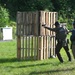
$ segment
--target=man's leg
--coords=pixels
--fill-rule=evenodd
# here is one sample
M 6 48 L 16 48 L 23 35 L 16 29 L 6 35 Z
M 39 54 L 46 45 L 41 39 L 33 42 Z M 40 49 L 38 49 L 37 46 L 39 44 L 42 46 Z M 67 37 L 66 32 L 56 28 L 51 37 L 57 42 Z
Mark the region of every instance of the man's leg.
M 75 45 L 72 45 L 72 53 L 75 60 Z
M 69 47 L 68 46 L 64 46 L 64 48 L 69 59 L 70 62 L 71 60 L 71 56 L 69 51 Z
M 60 53 L 60 48 L 61 50 L 62 46 L 60 43 L 57 43 L 55 51 L 56 51 L 56 54 L 57 56 L 61 63 L 62 61 L 63 63 L 63 60 Z

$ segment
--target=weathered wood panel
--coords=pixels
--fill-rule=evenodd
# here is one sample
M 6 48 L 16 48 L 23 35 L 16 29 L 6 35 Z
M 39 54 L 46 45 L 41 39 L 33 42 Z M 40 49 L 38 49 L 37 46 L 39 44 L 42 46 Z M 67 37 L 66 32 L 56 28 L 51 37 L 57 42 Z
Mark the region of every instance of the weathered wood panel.
M 21 36 L 26 35 L 50 35 L 55 34 L 53 32 L 43 28 L 42 25 L 42 24 L 46 24 L 45 23 L 50 27 L 55 27 L 53 25 L 57 19 L 58 17 L 57 16 L 57 12 L 53 12 L 39 11 L 41 12 L 35 11 L 37 12 L 18 12 L 17 15 L 17 35 L 23 35 Z
M 18 37 L 18 45 L 17 49 L 18 47 L 17 51 L 18 49 L 17 53 L 19 53 L 17 55 L 18 59 L 36 59 L 40 60 L 47 59 L 51 57 L 51 55 L 55 55 L 55 46 L 54 48 L 55 44 L 54 46 L 55 42 L 55 37 L 51 36 L 53 37 L 47 36 L 21 36 L 23 37 Z M 50 40 L 54 39 L 53 40 L 53 41 Z M 50 51 L 51 51 L 51 52 L 50 53 Z
M 23 59 L 31 59 L 29 58 L 42 60 L 44 59 L 48 59 L 51 55 L 55 55 L 55 45 L 56 45 L 55 41 L 55 37 L 51 37 L 56 35 L 55 34 L 55 33 L 46 29 L 42 27 L 42 24 L 46 24 L 44 23 L 48 24 L 46 25 L 52 28 L 55 26 L 53 25 L 58 18 L 58 16 L 57 12 L 53 12 L 41 11 L 36 11 L 34 12 L 18 12 L 17 15 L 17 56 L 20 60 L 20 58 Z

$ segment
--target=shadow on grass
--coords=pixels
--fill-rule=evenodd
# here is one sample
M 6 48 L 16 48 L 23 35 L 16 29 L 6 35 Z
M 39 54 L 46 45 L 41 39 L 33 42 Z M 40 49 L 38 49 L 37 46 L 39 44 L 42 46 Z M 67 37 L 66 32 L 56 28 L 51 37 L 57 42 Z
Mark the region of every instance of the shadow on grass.
M 1 58 L 0 61 L 0 63 L 4 63 L 11 62 L 15 62 L 19 61 L 15 58 Z
M 54 63 L 51 62 L 46 62 L 45 64 L 44 62 L 37 63 L 34 61 L 33 62 L 31 61 L 32 62 L 31 64 L 23 64 L 20 66 L 19 64 L 18 66 L 7 66 L 12 68 L 32 68 L 32 67 L 45 66 L 45 65 L 53 65 L 53 66 L 58 66 L 59 64 L 62 64 L 57 62 L 57 63 L 54 64 Z M 34 64 L 33 62 L 35 62 Z M 27 61 L 24 61 L 27 62 Z M 36 64 L 35 63 L 36 63 Z
M 37 66 L 35 67 L 39 66 L 43 66 L 51 64 L 52 63 L 43 63 L 39 64 L 32 64 L 19 66 L 16 67 L 10 66 L 7 67 L 16 68 L 23 68 L 32 67 Z
M 42 62 L 37 61 L 39 60 L 26 60 L 28 59 L 24 60 L 19 60 L 16 58 L 9 58 L 11 59 L 7 58 L 2 58 L 4 59 L 0 59 L 0 63 L 7 63 L 20 62 L 26 62 L 26 63 L 30 62 L 32 64 L 28 64 L 24 65 L 26 64 L 22 65 L 24 64 L 16 66 L 15 67 L 10 65 L 7 67 L 16 68 L 24 68 L 31 67 L 38 66 L 51 65 L 56 66 L 62 63 L 58 62 L 60 63 L 56 62 L 58 63 L 46 62 L 47 63 Z M 39 63 L 36 63 L 36 62 L 40 62 Z M 35 62 L 34 64 L 33 62 L 34 62 Z
M 0 58 L 0 63 L 4 63 L 13 62 L 21 62 L 25 61 L 23 62 L 30 61 L 37 61 L 33 59 L 28 60 L 30 59 L 24 59 L 26 60 L 14 58 Z
M 55 64 L 54 64 L 50 62 L 51 63 L 43 63 L 33 64 L 21 66 L 15 67 L 18 68 L 24 68 L 36 66 L 40 66 L 51 65 L 56 66 L 54 65 L 59 65 L 59 63 Z
M 65 68 L 61 69 L 57 70 L 59 69 L 47 71 L 41 72 L 32 72 L 28 75 L 42 75 L 40 74 L 44 75 L 42 74 L 47 75 L 49 75 L 55 73 L 61 72 L 65 72 L 75 70 L 75 67 L 71 68 L 63 69 Z M 57 73 L 56 75 L 58 75 Z

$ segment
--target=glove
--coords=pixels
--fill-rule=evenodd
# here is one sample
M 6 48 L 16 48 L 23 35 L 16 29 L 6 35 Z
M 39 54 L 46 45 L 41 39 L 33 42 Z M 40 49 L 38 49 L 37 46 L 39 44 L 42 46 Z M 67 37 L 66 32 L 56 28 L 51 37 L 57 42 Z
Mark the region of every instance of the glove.
M 44 27 L 47 25 L 45 24 L 41 25 Z

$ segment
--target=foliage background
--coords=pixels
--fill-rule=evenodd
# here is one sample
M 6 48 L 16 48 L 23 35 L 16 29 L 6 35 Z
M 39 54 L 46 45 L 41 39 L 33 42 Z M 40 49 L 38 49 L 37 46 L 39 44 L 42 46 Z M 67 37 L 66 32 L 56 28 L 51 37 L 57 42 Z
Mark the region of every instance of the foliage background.
M 71 29 L 72 27 L 72 23 L 75 18 L 75 0 L 9 0 L 3 1 L 5 0 L 0 0 L 0 27 L 5 27 L 6 25 L 14 27 L 15 25 L 16 27 L 16 17 L 17 11 L 34 11 L 39 10 L 37 11 L 41 10 L 45 10 L 55 12 L 53 11 L 58 12 L 58 18 L 59 22 L 66 22 L 67 24 L 68 29 Z

